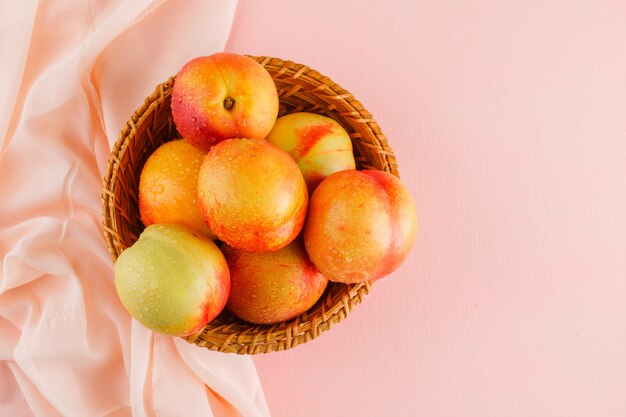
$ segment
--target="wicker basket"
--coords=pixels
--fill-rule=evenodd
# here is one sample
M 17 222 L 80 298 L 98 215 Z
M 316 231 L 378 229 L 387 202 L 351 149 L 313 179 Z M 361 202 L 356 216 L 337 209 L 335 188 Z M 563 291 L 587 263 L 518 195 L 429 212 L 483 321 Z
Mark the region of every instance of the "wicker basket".
M 139 218 L 138 203 L 138 187 L 141 170 L 149 155 L 166 141 L 180 137 L 174 125 L 170 110 L 170 103 L 174 77 L 155 87 L 154 91 L 134 113 L 122 131 L 112 151 L 104 181 L 102 199 L 104 232 L 107 245 L 114 260 L 127 248 L 135 242 L 144 227 Z M 398 169 L 394 155 L 378 125 L 369 112 L 347 91 L 328 78 L 304 65 L 269 57 L 251 57 L 264 66 L 274 79 L 280 100 L 279 116 L 290 113 L 302 111 L 317 113 L 334 119 L 346 129 L 352 139 L 358 169 L 375 169 L 384 170 L 398 176 Z M 187 341 L 212 350 L 242 354 L 256 354 L 289 349 L 314 339 L 340 321 L 370 292 L 372 282 L 348 285 L 330 282 L 322 298 L 307 312 L 292 320 L 273 325 L 254 325 L 240 320 L 226 311 L 196 334 L 186 337 Z

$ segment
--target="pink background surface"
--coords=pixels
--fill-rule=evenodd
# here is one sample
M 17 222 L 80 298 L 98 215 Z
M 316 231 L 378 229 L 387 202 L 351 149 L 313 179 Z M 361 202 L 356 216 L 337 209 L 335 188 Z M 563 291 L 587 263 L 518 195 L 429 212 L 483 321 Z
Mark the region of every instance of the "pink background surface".
M 398 158 L 402 178 L 416 198 L 421 226 L 412 256 L 397 272 L 375 286 L 372 294 L 343 322 L 317 340 L 290 351 L 254 357 L 273 416 L 620 416 L 626 415 L 626 116 L 626 4 L 622 1 L 485 2 L 443 1 L 364 2 L 354 1 L 296 2 L 282 1 L 260 2 L 241 0 L 227 49 L 234 52 L 278 56 L 307 64 L 333 78 L 359 98 L 379 122 Z

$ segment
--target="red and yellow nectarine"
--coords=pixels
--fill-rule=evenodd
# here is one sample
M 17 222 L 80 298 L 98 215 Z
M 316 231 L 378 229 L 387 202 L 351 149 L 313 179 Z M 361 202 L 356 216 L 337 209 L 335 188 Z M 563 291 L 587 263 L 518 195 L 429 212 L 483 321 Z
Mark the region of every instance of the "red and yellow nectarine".
M 288 152 L 298 164 L 306 182 L 310 195 L 323 179 L 335 172 L 356 168 L 351 139 L 343 127 L 333 119 L 317 114 L 305 112 L 300 112 L 283 116 L 278 118 L 273 128 L 267 137 L 267 141 Z
M 308 215 L 304 229 L 304 240 L 308 254 L 315 265 L 329 280 L 347 283 L 352 283 L 378 279 L 394 271 L 407 257 L 416 237 L 417 227 L 416 209 L 412 196 L 398 178 L 384 171 L 367 170 L 363 171 L 342 171 L 331 175 L 322 182 L 311 196 Z
M 257 324 L 271 324 L 291 319 L 303 313 L 313 306 L 325 290 L 328 281 L 310 261 L 305 251 L 302 239 L 298 238 L 287 246 L 277 251 L 262 253 L 243 252 L 226 245 L 222 249 L 231 273 L 231 290 L 227 306 L 229 310 L 242 319 Z
M 221 140 L 233 138 L 253 138 L 264 139 L 272 128 L 277 117 L 279 102 L 275 84 L 267 71 L 257 62 L 246 56 L 230 53 L 217 53 L 207 57 L 198 57 L 187 63 L 177 74 L 173 88 L 171 106 L 173 120 L 180 134 L 193 145 L 205 151 Z

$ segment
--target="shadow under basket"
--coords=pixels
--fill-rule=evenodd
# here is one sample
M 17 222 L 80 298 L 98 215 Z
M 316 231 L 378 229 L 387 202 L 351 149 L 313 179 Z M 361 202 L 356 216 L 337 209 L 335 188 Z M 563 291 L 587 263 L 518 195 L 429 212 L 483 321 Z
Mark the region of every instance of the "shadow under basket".
M 123 251 L 134 243 L 144 228 L 140 220 L 138 206 L 138 188 L 141 171 L 148 157 L 164 142 L 180 137 L 173 122 L 170 105 L 174 77 L 157 86 L 130 118 L 113 148 L 104 180 L 102 197 L 104 233 L 106 242 L 114 261 Z M 381 169 L 399 177 L 396 160 L 381 129 L 368 111 L 347 91 L 322 74 L 304 65 L 269 57 L 251 57 L 262 65 L 274 79 L 280 101 L 279 116 L 302 111 L 315 113 L 332 118 L 344 127 L 352 140 L 358 169 Z M 294 319 L 273 325 L 255 325 L 242 321 L 226 310 L 200 331 L 183 339 L 211 350 L 239 354 L 258 354 L 289 349 L 314 339 L 340 321 L 371 291 L 372 281 L 356 284 L 330 283 L 320 300 L 306 312 Z

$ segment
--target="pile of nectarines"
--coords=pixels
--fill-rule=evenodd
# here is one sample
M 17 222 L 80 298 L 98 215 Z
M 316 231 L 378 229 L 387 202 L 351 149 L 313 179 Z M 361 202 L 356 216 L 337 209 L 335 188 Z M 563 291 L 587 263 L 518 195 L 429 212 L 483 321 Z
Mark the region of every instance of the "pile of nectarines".
M 142 170 L 139 185 L 139 214 L 145 228 L 137 241 L 120 255 L 115 265 L 115 284 L 122 303 L 132 316 L 149 328 L 160 333 L 183 336 L 197 332 L 226 308 L 243 320 L 258 324 L 278 323 L 298 316 L 312 307 L 322 295 L 328 282 L 353 283 L 382 278 L 395 270 L 406 258 L 416 237 L 417 223 L 415 204 L 410 194 L 398 178 L 384 171 L 357 170 L 350 137 L 341 125 L 331 118 L 307 112 L 292 113 L 278 118 L 279 100 L 274 80 L 261 65 L 247 57 L 226 52 L 191 60 L 177 74 L 172 92 L 171 107 L 173 121 L 182 138 L 166 142 L 150 155 Z

